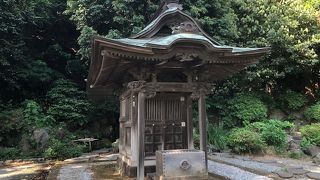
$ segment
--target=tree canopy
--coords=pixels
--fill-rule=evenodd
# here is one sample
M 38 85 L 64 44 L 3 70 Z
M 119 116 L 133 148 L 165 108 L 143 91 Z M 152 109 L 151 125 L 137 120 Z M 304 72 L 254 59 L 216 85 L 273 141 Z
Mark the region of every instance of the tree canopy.
M 140 31 L 149 23 L 160 3 L 160 0 L 137 1 L 130 0 L 19 0 L 1 0 L 0 5 L 0 122 L 0 146 L 16 145 L 20 137 L 14 140 L 9 135 L 13 133 L 29 133 L 25 128 L 33 127 L 65 125 L 69 131 L 83 130 L 87 132 L 95 123 L 101 123 L 105 127 L 117 128 L 117 115 L 118 111 L 116 101 L 109 99 L 102 104 L 96 104 L 87 100 L 85 93 L 85 80 L 90 62 L 90 42 L 92 35 L 98 35 L 110 38 L 122 38 L 127 37 Z M 250 91 L 264 94 L 273 98 L 281 95 L 289 90 L 303 94 L 307 93 L 313 101 L 319 100 L 320 62 L 320 2 L 316 0 L 289 0 L 283 1 L 273 0 L 181 0 L 183 7 L 187 13 L 194 17 L 209 35 L 223 44 L 244 47 L 259 47 L 270 46 L 273 51 L 258 64 L 250 67 L 232 77 L 217 83 L 214 97 L 209 98 L 208 107 L 218 109 L 224 102 L 220 96 L 231 98 L 238 93 Z M 106 132 L 102 132 L 96 136 L 106 136 Z M 112 138 L 117 136 L 116 130 Z M 29 123 L 28 127 L 23 125 Z

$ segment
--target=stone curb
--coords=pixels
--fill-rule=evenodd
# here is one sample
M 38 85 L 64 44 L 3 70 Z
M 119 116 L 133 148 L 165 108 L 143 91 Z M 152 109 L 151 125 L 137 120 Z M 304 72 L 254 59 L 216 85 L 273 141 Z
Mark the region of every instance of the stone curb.
M 222 160 L 214 158 L 215 157 L 208 156 L 208 160 L 210 160 L 221 163 L 228 165 L 230 165 L 244 170 L 252 173 L 264 176 L 267 176 L 272 175 L 272 172 L 268 172 L 257 169 L 254 169 L 242 166 L 232 163 Z M 256 163 L 260 163 L 262 162 L 258 162 Z M 239 158 L 238 160 L 240 160 Z M 279 168 L 280 170 L 280 167 Z
M 46 161 L 48 159 L 42 158 L 32 158 L 28 159 L 18 159 L 12 160 L 0 161 L 0 167 L 8 166 L 9 165 L 13 163 L 41 163 Z
M 69 159 L 64 160 L 65 163 L 69 164 L 86 163 L 86 162 L 91 163 L 108 162 L 110 162 L 117 161 L 118 157 L 118 155 L 115 157 L 107 157 L 95 156 L 81 157 Z

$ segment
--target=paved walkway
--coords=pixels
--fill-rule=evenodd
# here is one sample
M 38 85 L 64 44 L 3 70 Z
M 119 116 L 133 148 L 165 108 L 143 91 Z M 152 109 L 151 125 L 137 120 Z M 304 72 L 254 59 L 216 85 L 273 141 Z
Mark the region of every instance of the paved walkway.
M 95 166 L 108 165 L 106 164 L 114 163 L 118 156 L 118 154 L 102 155 L 97 154 L 93 153 L 88 153 L 76 158 L 69 159 L 64 161 L 66 164 L 62 166 L 58 172 L 57 179 L 58 180 L 90 180 L 94 179 L 94 172 L 92 171 L 92 167 Z
M 264 156 L 260 157 L 250 156 L 243 156 L 228 154 L 220 153 L 216 153 L 213 155 L 208 156 L 208 159 L 216 163 L 220 166 L 215 166 L 213 167 L 219 169 L 215 171 L 212 172 L 223 174 L 224 172 L 226 178 L 231 179 L 247 179 L 246 172 L 273 178 L 280 179 L 320 179 L 320 166 L 316 164 L 309 160 L 298 160 L 286 158 Z M 226 167 L 227 169 L 218 167 L 223 165 L 227 165 Z M 238 174 L 238 176 L 233 176 L 233 174 Z
M 90 154 L 86 154 L 80 157 L 67 160 L 65 162 L 69 163 L 69 164 L 62 166 L 59 171 L 58 176 L 58 180 L 77 180 L 75 179 L 84 180 L 89 180 L 94 179 L 93 173 L 91 169 L 99 163 L 99 162 L 114 161 L 117 159 L 117 154 L 105 155 L 105 156 L 92 153 Z M 210 160 L 208 162 L 208 167 L 209 173 L 214 175 L 218 179 L 225 179 L 246 180 L 267 180 L 271 178 L 250 172 L 237 167 L 218 162 Z
M 57 178 L 59 180 L 91 180 L 93 176 L 93 173 L 88 165 L 84 163 L 80 164 L 69 164 L 64 166 L 60 169 L 59 174 Z
M 320 167 L 307 160 L 297 160 L 285 158 L 262 156 L 263 157 L 241 156 L 229 154 L 218 153 L 213 155 L 208 156 L 208 169 L 210 174 L 217 178 L 212 179 L 250 180 L 286 179 L 320 179 Z M 108 167 L 114 167 L 116 164 L 117 154 L 98 153 L 89 153 L 79 157 L 67 160 L 63 162 L 56 163 L 55 167 L 51 169 L 48 178 L 50 180 L 86 180 L 103 179 L 107 176 L 110 176 L 111 171 L 107 172 L 105 168 Z M 32 179 L 39 171 L 50 167 L 50 165 L 43 163 L 34 163 L 30 164 L 13 164 L 0 168 L 0 179 L 5 180 Z
M 15 180 L 28 179 L 32 179 L 39 175 L 39 171 L 46 169 L 47 169 L 48 165 L 49 164 L 43 163 L 34 163 L 30 164 L 14 164 L 10 166 L 5 166 L 7 167 L 0 168 L 0 179 L 3 180 Z
M 220 163 L 209 160 L 208 161 L 208 169 L 209 173 L 213 174 L 220 177 L 233 180 L 270 180 L 272 179 L 265 176 L 258 175 L 244 170 L 236 167 Z
M 247 159 L 243 159 L 231 157 L 225 157 L 221 156 L 217 155 L 219 156 L 209 156 L 209 159 L 214 161 L 238 167 L 243 169 L 250 170 L 254 170 L 254 173 L 263 174 L 269 174 L 275 171 L 278 171 L 282 169 L 282 167 L 276 165 L 265 163 L 255 161 Z

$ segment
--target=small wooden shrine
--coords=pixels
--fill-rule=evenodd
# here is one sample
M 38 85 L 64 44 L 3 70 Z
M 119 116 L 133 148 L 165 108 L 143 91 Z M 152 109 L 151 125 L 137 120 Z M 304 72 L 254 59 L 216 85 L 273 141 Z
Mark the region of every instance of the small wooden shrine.
M 130 176 L 137 176 L 139 180 L 147 172 L 155 171 L 155 152 L 159 150 L 182 149 L 194 149 L 193 141 L 192 100 L 197 100 L 199 109 L 200 149 L 206 153 L 207 146 L 205 97 L 211 92 L 213 83 L 237 72 L 250 65 L 258 62 L 259 58 L 268 52 L 270 48 L 243 48 L 224 46 L 220 44 L 203 31 L 196 21 L 182 10 L 182 5 L 174 0 L 166 0 L 162 4 L 150 24 L 137 34 L 129 38 L 119 39 L 109 39 L 101 37 L 94 37 L 92 41 L 92 59 L 87 82 L 88 95 L 91 99 L 100 100 L 110 96 L 119 96 L 120 104 L 120 155 L 119 164 L 124 173 Z

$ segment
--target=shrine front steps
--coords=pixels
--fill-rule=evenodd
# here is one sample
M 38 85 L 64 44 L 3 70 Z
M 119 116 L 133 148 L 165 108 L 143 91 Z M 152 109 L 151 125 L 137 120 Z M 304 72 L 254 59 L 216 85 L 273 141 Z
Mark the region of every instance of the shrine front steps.
M 216 153 L 213 155 L 208 155 L 208 170 L 210 174 L 216 175 L 224 178 L 225 179 L 320 179 L 320 166 L 315 165 L 311 162 L 294 160 L 290 159 L 265 159 L 259 160 L 244 156 L 240 156 L 222 153 Z

